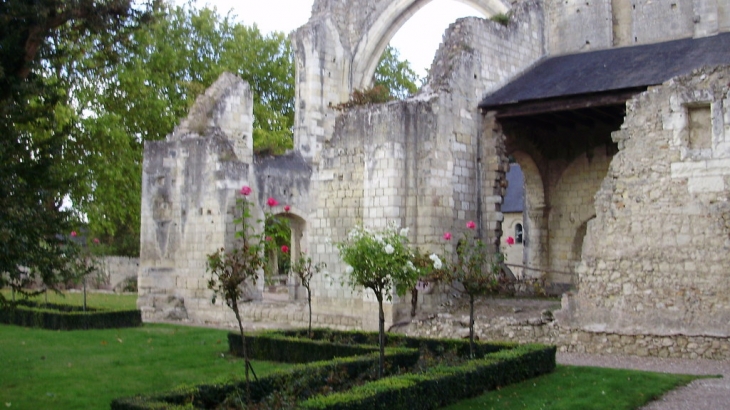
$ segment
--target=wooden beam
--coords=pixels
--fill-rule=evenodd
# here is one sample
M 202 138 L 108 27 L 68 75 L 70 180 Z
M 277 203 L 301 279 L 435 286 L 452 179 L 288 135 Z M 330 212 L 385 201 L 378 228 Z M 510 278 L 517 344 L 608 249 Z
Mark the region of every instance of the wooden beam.
M 508 118 L 550 113 L 588 108 L 600 107 L 621 104 L 625 103 L 629 99 L 638 93 L 644 91 L 645 88 L 623 90 L 614 92 L 598 94 L 584 95 L 545 100 L 539 100 L 513 104 L 504 106 L 494 107 L 497 118 Z

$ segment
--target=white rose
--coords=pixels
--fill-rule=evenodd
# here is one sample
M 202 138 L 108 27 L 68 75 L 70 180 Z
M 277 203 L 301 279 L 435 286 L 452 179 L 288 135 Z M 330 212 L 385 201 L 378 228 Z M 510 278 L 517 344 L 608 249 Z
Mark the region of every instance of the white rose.
M 399 235 L 403 237 L 407 237 L 409 232 L 409 228 L 405 227 L 407 228 L 402 228 L 399 233 Z
M 352 266 L 348 265 L 346 268 L 346 272 L 348 275 L 353 273 L 354 272 L 354 268 Z
M 434 268 L 437 269 L 441 269 L 442 267 L 442 262 L 437 258 L 438 259 L 434 260 Z
M 384 249 L 385 253 L 391 255 L 389 254 L 393 254 L 395 249 L 394 248 L 391 244 L 387 244 Z

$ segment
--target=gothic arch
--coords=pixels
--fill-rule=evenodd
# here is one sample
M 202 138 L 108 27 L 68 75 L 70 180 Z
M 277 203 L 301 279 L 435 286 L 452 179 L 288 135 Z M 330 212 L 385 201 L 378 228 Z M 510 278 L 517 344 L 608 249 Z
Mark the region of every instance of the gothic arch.
M 369 26 L 366 33 L 362 35 L 353 56 L 352 79 L 353 88 L 363 89 L 371 85 L 373 75 L 382 54 L 390 40 L 405 23 L 422 8 L 433 0 L 394 0 L 386 7 L 373 24 Z M 510 8 L 506 1 L 499 0 L 456 0 L 474 8 L 486 17 L 490 17 L 496 14 L 509 12 Z
M 548 229 L 547 225 L 545 188 L 541 172 L 533 157 L 523 151 L 515 151 L 511 154 L 522 169 L 524 177 L 525 198 L 523 216 L 523 231 L 524 238 L 523 265 L 536 269 L 524 271 L 526 276 L 538 276 L 542 270 L 547 268 Z

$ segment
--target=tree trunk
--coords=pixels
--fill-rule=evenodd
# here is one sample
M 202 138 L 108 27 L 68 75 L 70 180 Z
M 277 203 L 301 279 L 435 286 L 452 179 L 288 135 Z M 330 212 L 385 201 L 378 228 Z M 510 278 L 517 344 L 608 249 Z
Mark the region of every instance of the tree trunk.
M 249 370 L 249 363 L 246 340 L 243 329 L 239 311 L 237 303 L 232 306 L 238 323 L 242 342 L 242 346 L 244 359 L 245 373 L 246 395 L 246 404 L 250 403 L 250 393 Z
M 475 351 L 474 340 L 474 295 L 470 294 L 470 313 L 469 330 L 470 352 L 470 358 L 474 358 L 475 354 L 474 349 Z
M 410 312 L 411 317 L 415 317 L 416 313 L 418 297 L 418 290 L 414 286 L 411 290 L 412 295 L 411 304 L 411 314 Z
M 83 311 L 86 312 L 87 308 L 87 294 L 86 279 L 86 275 L 84 275 L 83 278 Z
M 376 293 L 379 309 L 379 358 L 378 379 L 381 379 L 383 377 L 384 369 L 384 350 L 385 338 L 384 321 L 383 298 L 382 293 Z
M 306 286 L 307 293 L 308 299 L 309 320 L 308 329 L 308 333 L 310 338 L 313 338 L 312 329 L 312 318 L 311 297 L 311 291 L 309 286 Z

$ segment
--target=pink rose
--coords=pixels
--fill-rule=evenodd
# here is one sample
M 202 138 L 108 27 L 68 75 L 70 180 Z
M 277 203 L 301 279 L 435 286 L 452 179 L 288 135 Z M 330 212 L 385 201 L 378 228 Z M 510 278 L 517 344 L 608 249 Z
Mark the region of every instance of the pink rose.
M 248 186 L 243 186 L 240 191 L 241 194 L 245 196 L 248 196 L 252 191 L 252 189 Z
M 77 232 L 75 231 L 71 231 L 71 235 L 72 237 L 76 237 L 77 236 Z
M 272 197 L 269 197 L 267 201 L 267 203 L 269 207 L 273 207 L 278 205 L 278 201 Z
M 268 241 L 272 241 L 272 237 L 270 236 L 266 236 L 265 240 Z
M 514 238 L 510 236 L 508 238 L 507 236 L 506 243 L 509 245 L 513 245 L 515 242 Z
M 282 245 L 281 250 L 284 253 L 288 253 L 289 251 L 289 247 L 286 245 Z
M 466 227 L 469 229 L 473 229 L 472 230 L 476 228 L 476 225 L 474 221 L 469 221 L 466 223 Z
M 98 238 L 94 238 L 93 241 L 93 243 L 97 244 L 101 243 L 100 242 Z
M 291 208 L 289 207 L 291 206 L 288 205 L 284 206 L 284 210 L 285 212 L 289 212 Z
M 448 241 L 451 240 L 452 236 L 450 232 L 445 232 L 443 235 L 443 239 Z

